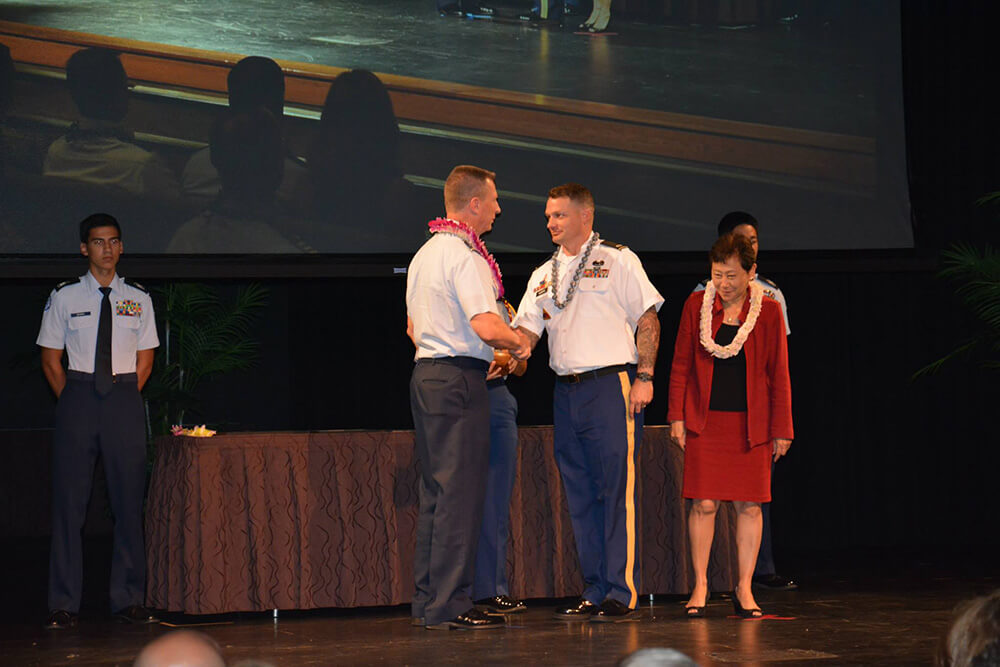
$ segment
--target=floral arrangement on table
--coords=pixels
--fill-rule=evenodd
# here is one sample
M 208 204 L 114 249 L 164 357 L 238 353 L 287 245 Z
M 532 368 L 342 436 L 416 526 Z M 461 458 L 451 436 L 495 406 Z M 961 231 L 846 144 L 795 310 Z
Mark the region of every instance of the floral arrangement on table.
M 191 428 L 185 428 L 180 425 L 173 425 L 171 428 L 172 435 L 177 436 L 204 437 L 211 437 L 216 434 L 216 430 L 207 429 L 205 424 Z

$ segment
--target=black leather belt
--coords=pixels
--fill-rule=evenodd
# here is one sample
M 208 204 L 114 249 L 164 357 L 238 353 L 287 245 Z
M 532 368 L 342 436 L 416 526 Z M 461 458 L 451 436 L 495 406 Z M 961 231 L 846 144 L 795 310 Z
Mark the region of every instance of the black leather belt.
M 618 365 L 614 366 L 608 366 L 577 374 L 563 375 L 555 376 L 558 382 L 574 384 L 612 374 L 616 374 L 628 369 L 628 365 Z
M 66 374 L 68 379 L 77 381 L 94 382 L 94 374 L 71 370 L 67 370 Z M 112 383 L 137 383 L 137 374 L 135 372 L 112 375 Z

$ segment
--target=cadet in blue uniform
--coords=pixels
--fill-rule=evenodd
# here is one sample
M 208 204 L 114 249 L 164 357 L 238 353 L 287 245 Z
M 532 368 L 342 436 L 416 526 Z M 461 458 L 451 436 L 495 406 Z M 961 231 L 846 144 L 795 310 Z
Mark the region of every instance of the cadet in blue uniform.
M 482 523 L 476 556 L 473 595 L 477 607 L 490 613 L 507 614 L 522 612 L 527 608 L 523 601 L 510 597 L 506 561 L 510 522 L 510 504 L 516 472 L 518 443 L 517 413 L 519 404 L 506 386 L 507 373 L 522 375 L 526 370 L 526 363 L 511 358 L 505 368 L 493 361 L 486 376 L 490 410 L 490 438 L 489 461 Z M 504 298 L 498 305 L 499 314 L 510 324 L 515 313 L 508 301 Z
M 93 214 L 80 223 L 81 252 L 89 261 L 88 273 L 56 287 L 46 302 L 37 343 L 41 348 L 43 371 L 58 400 L 52 450 L 52 533 L 48 595 L 49 616 L 45 627 L 58 629 L 76 626 L 81 602 L 82 580 L 82 553 L 81 536 L 97 455 L 102 457 L 115 524 L 110 586 L 111 609 L 118 621 L 147 624 L 158 620 L 144 607 L 145 581 L 142 510 L 145 481 L 146 439 L 141 389 L 150 374 L 158 341 L 151 298 L 145 287 L 117 276 L 116 267 L 123 248 L 120 226 L 111 215 Z M 64 348 L 68 357 L 68 371 L 61 365 Z
M 777 574 L 773 554 L 770 519 L 770 503 L 761 503 L 763 525 L 761 542 L 753 578 L 753 585 L 776 590 L 793 590 L 799 587 L 794 580 Z M 751 214 L 741 211 L 733 211 L 723 216 L 718 225 L 718 237 L 731 232 L 745 237 L 750 241 L 755 253 L 759 251 L 758 234 L 759 223 Z M 781 307 L 787 336 L 791 334 L 786 302 L 782 292 L 774 282 L 758 275 L 754 279 L 764 289 L 764 294 L 778 302 Z M 708 279 L 696 286 L 695 291 L 703 290 Z
M 556 618 L 567 620 L 617 621 L 634 619 L 640 584 L 637 468 L 643 421 L 643 410 L 653 398 L 653 373 L 659 338 L 657 311 L 664 301 L 647 277 L 637 256 L 624 246 L 602 240 L 593 230 L 594 200 L 587 187 L 571 183 L 550 190 L 545 212 L 552 240 L 559 246 L 550 260 L 533 272 L 513 323 L 536 345 L 542 332 L 547 332 L 551 366 L 557 375 L 554 396 L 554 450 L 568 502 L 585 588 L 578 602 L 556 610 Z

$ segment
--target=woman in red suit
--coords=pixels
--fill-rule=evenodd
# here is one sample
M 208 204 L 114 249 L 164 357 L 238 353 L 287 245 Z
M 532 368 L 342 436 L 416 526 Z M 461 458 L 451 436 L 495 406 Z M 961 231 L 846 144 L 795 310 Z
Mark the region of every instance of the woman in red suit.
M 788 451 L 793 435 L 785 327 L 779 303 L 767 297 L 753 280 L 756 269 L 754 249 L 746 238 L 730 234 L 720 237 L 710 250 L 711 279 L 703 292 L 695 292 L 686 300 L 679 327 L 670 377 L 668 417 L 671 424 L 671 439 L 685 451 L 683 495 L 692 499 L 688 525 L 696 583 L 686 607 L 687 617 L 703 617 L 708 594 L 707 570 L 719 501 L 732 501 L 737 512 L 737 540 L 739 577 L 733 600 L 735 612 L 746 619 L 763 616 L 752 594 L 751 581 L 761 537 L 761 503 L 770 501 L 770 464 Z

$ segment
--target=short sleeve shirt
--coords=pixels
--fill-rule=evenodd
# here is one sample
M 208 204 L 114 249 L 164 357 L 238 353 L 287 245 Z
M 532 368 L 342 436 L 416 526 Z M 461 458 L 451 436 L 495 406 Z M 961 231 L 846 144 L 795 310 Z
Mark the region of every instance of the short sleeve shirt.
M 61 285 L 54 289 L 45 305 L 37 345 L 52 349 L 66 349 L 69 369 L 86 373 L 94 373 L 98 327 L 103 296 L 96 278 L 89 272 L 78 279 Z M 135 373 L 137 351 L 156 348 L 159 344 L 151 296 L 144 290 L 128 283 L 117 275 L 112 279 L 110 296 L 112 319 L 112 374 Z
M 756 283 L 763 288 L 764 294 L 778 302 L 780 306 L 784 320 L 786 335 L 790 335 L 791 331 L 788 316 L 786 301 L 781 291 L 776 284 L 769 280 L 758 275 L 754 278 Z M 693 291 L 695 292 L 704 290 L 706 281 L 697 285 Z
M 593 249 L 581 274 L 577 289 L 569 304 L 563 310 L 555 306 L 552 293 L 552 258 L 533 272 L 519 306 L 514 323 L 538 335 L 547 331 L 551 368 L 559 375 L 573 374 L 613 365 L 637 363 L 638 357 L 635 336 L 638 319 L 651 307 L 660 308 L 665 301 L 649 280 L 638 257 L 628 247 L 598 243 Z M 560 302 L 565 301 L 569 285 L 584 253 L 582 248 L 577 256 L 569 257 L 560 250 L 559 275 L 558 279 Z
M 471 326 L 471 318 L 482 313 L 498 314 L 497 305 L 498 291 L 491 271 L 485 259 L 472 249 L 460 238 L 452 234 L 436 233 L 421 247 L 408 266 L 406 297 L 407 313 L 412 322 L 417 359 L 466 356 L 489 361 L 493 359 L 493 349 L 480 339 Z

